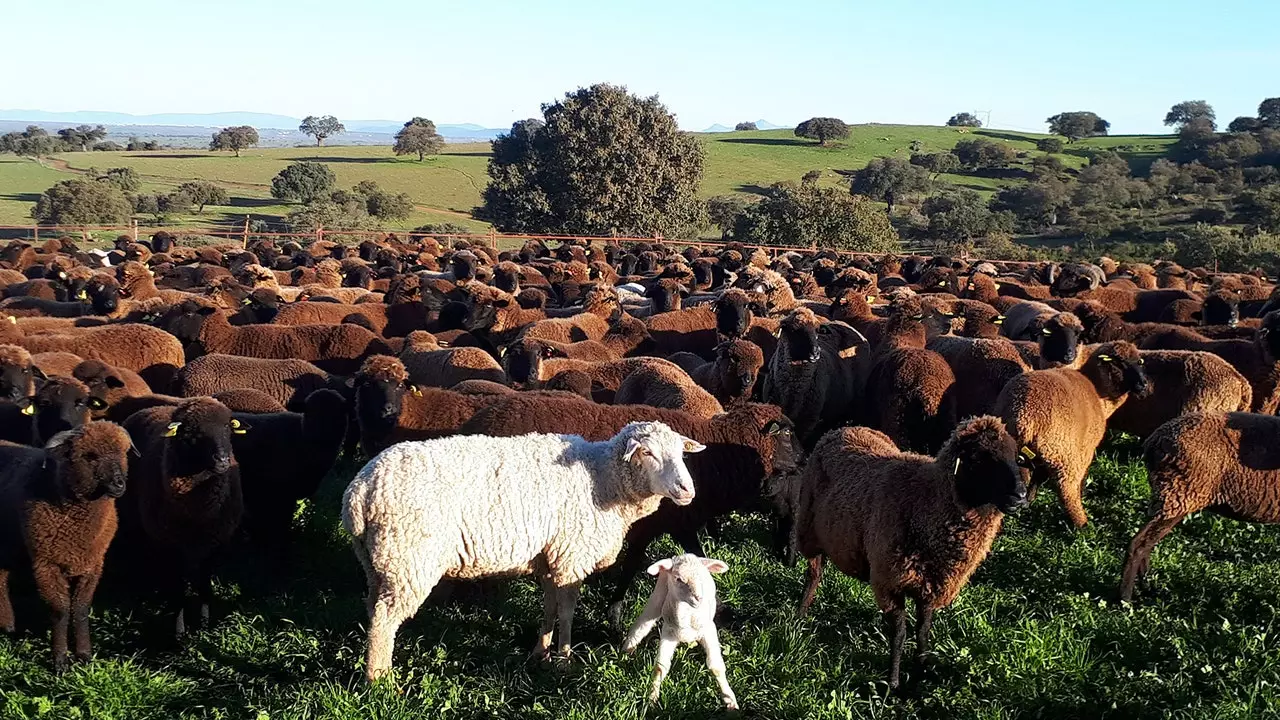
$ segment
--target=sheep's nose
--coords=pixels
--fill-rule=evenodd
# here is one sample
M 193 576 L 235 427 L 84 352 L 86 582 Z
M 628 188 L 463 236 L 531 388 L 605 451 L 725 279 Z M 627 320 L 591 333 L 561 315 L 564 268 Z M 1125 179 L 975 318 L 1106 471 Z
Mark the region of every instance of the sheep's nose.
M 382 408 L 381 413 L 382 418 L 390 418 L 397 417 L 400 411 L 395 406 L 387 405 Z
M 216 473 L 224 473 L 230 469 L 232 462 L 230 455 L 219 455 L 214 458 L 213 468 Z

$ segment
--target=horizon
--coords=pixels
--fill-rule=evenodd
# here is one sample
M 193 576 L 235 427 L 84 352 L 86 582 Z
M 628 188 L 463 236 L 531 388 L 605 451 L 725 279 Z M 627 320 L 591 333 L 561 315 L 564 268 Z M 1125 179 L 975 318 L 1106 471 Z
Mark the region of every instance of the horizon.
M 338 3 L 259 3 L 231 0 L 218 6 L 225 15 L 253 18 L 229 37 L 217 23 L 181 21 L 199 19 L 200 5 L 173 7 L 151 0 L 122 0 L 111 15 L 58 29 L 60 39 L 71 46 L 90 46 L 111 35 L 173 36 L 176 22 L 182 51 L 179 62 L 156 63 L 145 53 L 102 53 L 93 60 L 100 76 L 147 79 L 121 90 L 118 82 L 87 83 L 74 88 L 50 86 L 46 78 L 73 74 L 76 55 L 48 53 L 38 33 L 18 34 L 9 45 L 15 56 L 44 56 L 45 73 L 10 76 L 4 104 L 52 113 L 203 114 L 238 112 L 298 117 L 331 114 L 345 121 L 428 117 L 440 125 L 470 124 L 504 129 L 579 87 L 607 81 L 642 96 L 656 95 L 688 131 L 758 118 L 788 128 L 809 117 L 827 115 L 855 124 L 939 125 L 957 111 L 982 112 L 990 127 L 1044 133 L 1044 118 L 1065 110 L 1093 110 L 1111 122 L 1115 134 L 1168 133 L 1161 121 L 1169 106 L 1182 100 L 1205 99 L 1216 108 L 1220 127 L 1239 115 L 1253 115 L 1260 100 L 1276 93 L 1259 80 L 1280 73 L 1280 43 L 1261 32 L 1242 48 L 1236 29 L 1242 15 L 1258 28 L 1280 24 L 1280 4 L 1265 7 L 1234 0 L 1208 14 L 1187 0 L 1131 0 L 1120 5 L 1089 0 L 1072 17 L 1094 19 L 1067 53 L 1044 53 L 1042 38 L 1064 20 L 1054 8 L 991 0 L 981 11 L 932 0 L 886 5 L 818 0 L 804 13 L 779 12 L 775 4 L 745 0 L 728 9 L 669 3 L 645 6 L 644 11 L 566 0 L 529 15 L 505 0 L 488 0 L 463 7 L 434 8 L 384 0 L 363 4 L 358 14 Z M 569 47 L 528 61 L 532 39 L 562 38 Z M 397 17 L 397 27 L 444 27 L 421 41 L 387 30 L 386 17 Z M 297 56 L 320 47 L 327 52 L 314 71 L 296 73 Z M 28 4 L 9 11 L 15 26 L 34 26 L 41 14 Z M 1141 28 L 1120 42 L 1108 41 L 1108 28 Z M 992 62 L 966 48 L 999 48 L 1000 57 Z M 1097 79 L 1120 68 L 1138 69 L 1103 84 Z M 281 42 L 281 28 L 300 40 Z

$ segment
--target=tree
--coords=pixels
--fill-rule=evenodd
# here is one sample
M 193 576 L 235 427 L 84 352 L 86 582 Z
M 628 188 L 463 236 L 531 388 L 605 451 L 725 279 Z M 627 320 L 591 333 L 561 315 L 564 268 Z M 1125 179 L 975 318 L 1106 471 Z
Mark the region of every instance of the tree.
M 319 116 L 312 115 L 305 117 L 299 127 L 300 132 L 315 137 L 317 147 L 321 146 L 324 139 L 340 133 L 345 132 L 345 127 L 337 118 L 331 115 Z
M 963 166 L 970 169 L 980 169 L 987 168 L 996 169 L 1006 167 L 1016 159 L 1017 153 L 1013 148 L 1003 143 L 981 138 L 974 138 L 959 141 L 951 151 Z
M 826 146 L 830 139 L 843 139 L 848 137 L 850 133 L 850 127 L 838 118 L 824 117 L 814 117 L 799 124 L 794 131 L 795 136 L 805 138 L 818 140 L 820 145 Z
M 757 123 L 748 121 L 746 122 L 740 122 L 736 124 L 734 130 L 737 131 L 754 131 L 758 130 Z
M 396 133 L 393 149 L 396 155 L 417 154 L 420 162 L 427 155 L 436 155 L 444 146 L 444 138 L 438 134 L 435 124 L 430 120 L 420 117 L 415 117 L 404 125 L 402 129 Z
M 864 168 L 854 172 L 850 188 L 852 194 L 862 195 L 887 204 L 887 213 L 892 214 L 894 203 L 902 196 L 928 189 L 930 182 L 928 170 L 896 157 L 884 157 L 871 160 Z
M 94 144 L 91 149 L 93 151 L 108 152 L 117 152 L 126 150 L 125 146 L 113 141 L 103 141 Z
M 946 125 L 954 127 L 982 127 L 982 123 L 974 114 L 967 112 L 961 112 L 954 115 L 947 121 Z
M 131 151 L 151 151 L 160 149 L 158 141 L 144 141 L 135 136 L 131 136 L 128 140 L 126 150 Z
M 993 213 L 977 191 L 948 189 L 926 198 L 920 210 L 928 219 L 928 232 L 933 237 L 953 243 L 969 243 L 975 238 L 982 237 L 999 232 L 1009 232 L 1012 217 L 1006 213 Z
M 235 156 L 239 158 L 241 150 L 258 144 L 259 136 L 256 130 L 250 126 L 233 126 L 221 130 L 213 134 L 210 146 L 211 151 L 229 150 L 234 152 Z
M 225 205 L 229 203 L 229 196 L 223 188 L 210 182 L 202 180 L 198 180 L 181 184 L 177 190 L 186 194 L 197 208 L 197 213 L 202 213 L 206 205 Z
M 991 204 L 991 209 L 998 212 L 1005 211 L 1012 213 L 1022 226 L 1028 230 L 1035 231 L 1056 225 L 1071 199 L 1067 184 L 1056 178 L 1050 177 L 1034 183 L 1024 183 L 1004 188 L 998 192 Z
M 1249 190 L 1241 193 L 1237 200 L 1238 212 L 1239 216 L 1249 224 L 1270 232 L 1280 232 L 1280 185 L 1273 184 L 1254 190 Z
M 1212 120 L 1201 117 L 1196 117 L 1188 120 L 1181 125 L 1178 135 L 1179 139 L 1178 143 L 1180 153 L 1189 158 L 1200 157 L 1214 141 L 1216 136 L 1215 131 L 1215 125 Z
M 488 169 L 491 180 L 484 192 L 483 214 L 501 229 L 522 232 L 553 232 L 680 237 L 693 234 L 704 222 L 704 205 L 697 195 L 705 156 L 700 141 L 680 131 L 674 118 L 656 97 L 638 98 L 622 87 L 601 84 L 568 93 L 561 101 L 542 106 L 545 122 L 530 120 L 514 123 L 511 132 L 495 139 Z
M 122 191 L 127 192 L 136 192 L 141 186 L 141 176 L 132 168 L 126 167 L 110 168 L 106 173 L 95 178 L 102 182 L 106 182 L 113 185 Z
M 1107 134 L 1110 124 L 1092 112 L 1086 111 L 1062 112 L 1045 120 L 1051 133 L 1064 136 L 1071 142 L 1088 137 Z
M 743 242 L 763 244 L 767 243 L 808 247 L 812 246 L 862 252 L 895 252 L 900 250 L 900 240 L 888 217 L 869 202 L 843 192 L 836 188 L 779 183 L 771 187 L 763 199 L 739 215 L 733 230 L 734 239 Z
M 373 224 L 368 216 L 365 205 L 362 200 L 351 193 L 345 193 L 342 202 L 336 202 L 330 198 L 322 199 L 299 207 L 289 213 L 286 223 L 293 232 L 310 232 L 319 227 L 349 229 L 360 229 L 368 227 Z
M 68 149 L 83 151 L 88 151 L 90 145 L 106 138 L 107 130 L 101 125 L 94 126 L 86 125 L 80 125 L 74 128 L 65 128 L 57 131 L 58 136 Z
M 327 165 L 320 163 L 303 161 L 293 163 L 282 170 L 273 178 L 271 185 L 271 193 L 273 197 L 281 199 L 296 199 L 305 204 L 328 195 L 336 181 L 335 175 Z
M 1264 127 L 1275 129 L 1280 129 L 1280 97 L 1265 99 L 1260 103 L 1257 114 L 1257 118 Z
M 911 156 L 909 162 L 913 165 L 923 168 L 932 174 L 932 179 L 936 180 L 939 175 L 953 172 L 960 169 L 959 159 L 952 152 L 939 152 L 926 154 L 916 153 Z
M 400 220 L 408 218 L 412 212 L 414 205 L 407 193 L 392 193 L 381 190 L 375 181 L 366 180 L 359 183 L 352 188 L 351 195 L 364 203 L 367 215 L 382 220 Z M 336 202 L 342 203 L 345 199 L 335 193 L 331 198 Z
M 1060 138 L 1054 137 L 1039 138 L 1036 142 L 1037 149 L 1047 153 L 1061 153 L 1064 148 L 1064 144 Z
M 1184 101 L 1173 105 L 1164 118 L 1164 125 L 1169 126 L 1175 126 L 1183 128 L 1193 121 L 1206 121 L 1211 132 L 1216 130 L 1216 117 L 1215 112 L 1210 104 L 1203 100 L 1195 100 L 1193 101 Z
M 67 225 L 120 224 L 129 220 L 132 213 L 132 207 L 124 192 L 110 183 L 88 180 L 74 179 L 62 181 L 44 191 L 31 212 L 31 216 L 42 224 Z
M 48 132 L 39 126 L 31 125 L 21 132 L 13 132 L 0 136 L 0 152 L 11 152 L 17 155 L 39 159 L 64 149 L 61 141 L 50 136 Z
M 1239 116 L 1229 123 L 1227 130 L 1232 133 L 1246 133 L 1253 132 L 1262 127 L 1261 121 L 1257 118 L 1249 116 Z
M 744 195 L 738 194 L 714 196 L 708 199 L 706 213 L 711 224 L 721 229 L 723 238 L 730 237 L 739 217 L 745 213 L 754 203 Z

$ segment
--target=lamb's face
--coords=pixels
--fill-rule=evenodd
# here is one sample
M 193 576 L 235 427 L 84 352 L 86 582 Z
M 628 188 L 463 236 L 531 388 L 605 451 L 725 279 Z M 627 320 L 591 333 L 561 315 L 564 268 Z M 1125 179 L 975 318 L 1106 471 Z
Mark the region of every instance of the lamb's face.
M 1092 374 L 1098 378 L 1099 391 L 1113 397 L 1126 393 L 1130 393 L 1137 397 L 1145 397 L 1151 390 L 1151 384 L 1143 368 L 1144 362 L 1135 346 L 1127 342 L 1115 342 L 1099 346 L 1090 357 L 1088 363 L 1096 364 Z
M 522 389 L 533 389 L 541 384 L 544 360 L 566 357 L 564 353 L 558 349 L 536 340 L 520 339 L 505 348 L 502 353 L 502 367 L 515 388 Z
M 114 278 L 103 276 L 96 276 L 84 286 L 85 298 L 89 300 L 95 314 L 106 315 L 114 312 L 117 308 L 120 295 L 120 287 Z
M 247 432 L 249 428 L 243 423 L 232 418 L 230 410 L 221 403 L 210 398 L 195 398 L 184 402 L 172 412 L 171 422 L 164 431 L 166 460 L 166 467 L 171 475 L 188 477 L 207 472 L 221 474 L 227 472 L 235 462 L 231 440 L 232 432 Z
M 789 314 L 780 324 L 780 338 L 786 345 L 791 364 L 816 363 L 821 357 L 821 348 L 818 338 L 819 331 L 825 328 L 810 311 L 801 307 Z
M 752 311 L 749 306 L 747 297 L 744 293 L 736 292 L 727 292 L 715 302 L 714 308 L 716 317 L 717 334 L 730 338 L 739 338 L 745 335 L 750 325 L 753 315 Z
M 128 472 L 128 451 L 132 445 L 127 433 L 117 425 L 109 423 L 94 423 L 78 429 L 61 433 L 50 439 L 45 448 L 63 470 L 66 485 L 61 491 L 74 500 L 94 500 L 102 497 L 117 498 L 124 494 Z
M 106 410 L 106 403 L 102 399 L 91 396 L 89 389 L 84 383 L 71 378 L 55 377 L 44 384 L 30 401 L 29 412 L 35 416 L 37 432 L 40 438 L 50 438 L 58 433 L 83 426 L 90 420 L 90 413 L 94 410 Z
M 1077 356 L 1079 339 L 1084 327 L 1077 317 L 1068 313 L 1060 313 L 1046 321 L 1036 339 L 1039 345 L 1042 358 L 1047 362 L 1066 364 L 1074 362 Z
M 700 452 L 705 449 L 703 445 L 680 435 L 660 422 L 631 423 L 619 434 L 625 438 L 625 451 L 621 460 L 631 465 L 651 494 L 668 498 L 678 505 L 687 505 L 694 500 L 695 489 L 691 476 L 683 460 L 684 454 Z
M 969 420 L 958 426 L 940 454 L 938 464 L 954 475 L 956 498 L 965 507 L 976 508 L 993 505 L 1003 512 L 1012 512 L 1028 504 L 1028 491 L 1023 471 L 1029 464 L 1034 453 L 1021 454 L 1015 442 L 998 419 L 988 416 Z
M 686 553 L 656 562 L 648 568 L 647 572 L 658 577 L 658 583 L 666 585 L 666 598 L 668 603 L 673 601 L 696 607 L 714 601 L 716 588 L 712 575 L 724 573 L 728 570 L 727 564 L 722 561 Z
M 744 340 L 731 340 L 722 343 L 716 347 L 717 371 L 724 383 L 726 392 L 735 397 L 749 396 L 757 381 L 758 374 L 763 364 L 763 354 L 756 345 Z
M 395 425 L 401 413 L 405 393 L 409 390 L 405 383 L 393 379 L 361 375 L 356 377 L 355 388 L 355 398 L 357 414 L 364 427 L 375 427 L 389 429 Z
M 688 296 L 689 292 L 673 280 L 664 280 L 653 285 L 645 292 L 645 296 L 651 300 L 653 314 L 669 312 L 679 308 L 681 298 Z

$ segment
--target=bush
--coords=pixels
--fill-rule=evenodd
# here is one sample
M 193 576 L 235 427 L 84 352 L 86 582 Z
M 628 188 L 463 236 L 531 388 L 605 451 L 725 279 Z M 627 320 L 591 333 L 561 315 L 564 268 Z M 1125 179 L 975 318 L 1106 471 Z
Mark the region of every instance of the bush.
M 127 193 L 137 191 L 141 186 L 141 179 L 139 175 L 133 168 L 124 167 L 110 169 L 95 178 L 101 182 L 105 182 Z
M 900 240 L 887 215 L 870 202 L 856 198 L 839 189 L 789 183 L 779 183 L 772 186 L 764 198 L 740 215 L 733 231 L 734 239 L 745 243 L 797 246 L 812 246 L 842 250 L 870 252 L 897 252 L 900 248 Z
M 132 212 L 131 203 L 123 191 L 109 183 L 76 179 L 62 181 L 43 192 L 30 215 L 42 224 L 70 225 L 123 224 L 130 219 Z
M 331 169 L 325 164 L 305 161 L 292 163 L 277 174 L 273 179 L 271 185 L 271 193 L 273 197 L 286 200 L 295 199 L 307 204 L 327 195 L 335 184 L 336 178 Z
M 814 117 L 799 124 L 794 131 L 795 136 L 810 139 L 818 140 L 820 144 L 825 146 L 829 140 L 847 138 L 851 132 L 849 126 L 837 118 L 823 117 Z
M 982 138 L 975 138 L 959 141 L 951 151 L 962 165 L 970 169 L 996 169 L 1006 167 L 1016 159 L 1016 153 L 1014 149 L 1005 144 Z
M 715 196 L 707 200 L 707 216 L 711 224 L 719 228 L 722 233 L 722 237 L 730 237 L 739 217 L 746 212 L 753 203 L 748 197 L 740 194 Z
M 127 148 L 119 143 L 112 141 L 102 141 L 94 144 L 91 149 L 94 151 L 105 152 L 114 152 L 123 151 Z
M 1054 137 L 1047 137 L 1037 140 L 1036 145 L 1038 150 L 1048 153 L 1060 153 L 1064 150 L 1065 144 L 1060 138 Z
M 737 131 L 754 131 L 758 130 L 757 124 L 754 122 L 740 122 L 736 124 L 734 130 Z

